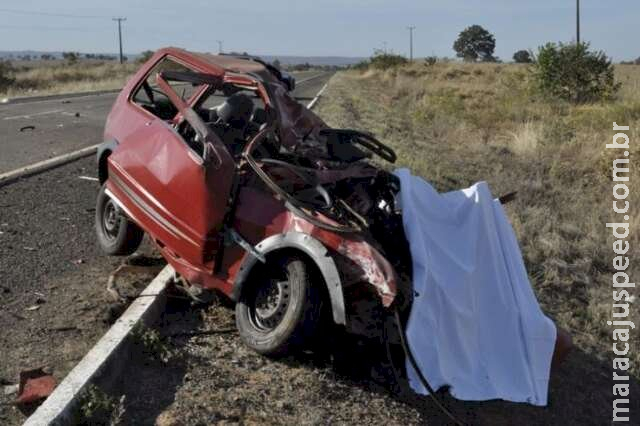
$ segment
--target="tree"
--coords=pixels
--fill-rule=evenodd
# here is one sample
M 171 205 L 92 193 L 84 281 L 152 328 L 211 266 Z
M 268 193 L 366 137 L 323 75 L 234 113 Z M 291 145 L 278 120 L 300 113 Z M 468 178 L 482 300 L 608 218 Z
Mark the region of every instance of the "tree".
M 80 55 L 79 53 L 75 52 L 63 52 L 62 55 L 63 59 L 67 60 L 70 63 L 75 63 L 78 59 Z
M 458 39 L 454 42 L 453 49 L 457 52 L 457 56 L 463 58 L 465 61 L 474 62 L 479 59 L 486 62 L 492 62 L 496 60 L 493 56 L 495 48 L 495 37 L 485 29 L 478 25 L 472 25 L 464 30 L 459 34 Z
M 620 88 L 620 84 L 615 82 L 614 67 L 610 59 L 601 51 L 590 51 L 588 43 L 557 44 L 553 43 L 549 43 L 539 48 L 534 69 L 534 81 L 539 91 L 548 96 L 578 103 L 608 100 L 612 99 Z
M 516 52 L 515 52 L 513 56 L 513 60 L 517 63 L 529 63 L 533 62 L 533 60 L 529 51 L 525 50 L 520 50 Z
M 276 58 L 272 63 L 273 66 L 277 69 L 281 69 L 281 64 L 279 60 L 279 59 Z

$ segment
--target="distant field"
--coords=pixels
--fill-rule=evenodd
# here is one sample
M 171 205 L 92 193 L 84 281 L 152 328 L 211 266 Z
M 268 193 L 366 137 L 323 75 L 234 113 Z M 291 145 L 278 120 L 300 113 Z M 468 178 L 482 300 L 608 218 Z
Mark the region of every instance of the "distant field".
M 604 145 L 612 140 L 612 122 L 631 126 L 631 182 L 638 182 L 640 154 L 640 66 L 619 66 L 615 71 L 623 85 L 617 101 L 610 103 L 575 106 L 567 103 L 544 101 L 533 96 L 527 83 L 529 76 L 527 66 L 496 64 L 438 64 L 431 66 L 420 64 L 384 71 L 341 72 L 334 75 L 317 111 L 331 126 L 356 128 L 371 131 L 398 152 L 398 164 L 425 178 L 441 191 L 463 188 L 481 180 L 488 181 L 495 196 L 518 190 L 517 200 L 507 206 L 507 210 L 520 242 L 530 278 L 543 309 L 562 327 L 570 330 L 577 347 L 552 384 L 550 408 L 543 410 L 520 406 L 514 410 L 510 404 L 484 405 L 477 410 L 493 424 L 512 423 L 506 413 L 539 424 L 550 424 L 566 418 L 566 424 L 588 424 L 611 413 L 612 372 L 611 329 L 605 322 L 611 319 L 613 258 L 611 233 L 604 224 L 613 220 L 612 201 L 611 158 Z M 631 189 L 632 224 L 629 256 L 632 266 L 626 272 L 632 277 L 640 277 L 640 228 L 638 190 Z M 638 395 L 640 351 L 637 338 L 630 341 L 635 380 L 630 394 Z M 636 299 L 631 305 L 632 318 L 637 326 L 640 322 Z
M 133 63 L 126 63 L 121 65 L 116 61 L 79 60 L 78 62 L 71 64 L 61 60 L 54 60 L 50 61 L 19 61 L 13 62 L 15 82 L 7 89 L 0 92 L 0 97 L 33 96 L 101 90 L 117 89 L 122 87 L 140 65 Z

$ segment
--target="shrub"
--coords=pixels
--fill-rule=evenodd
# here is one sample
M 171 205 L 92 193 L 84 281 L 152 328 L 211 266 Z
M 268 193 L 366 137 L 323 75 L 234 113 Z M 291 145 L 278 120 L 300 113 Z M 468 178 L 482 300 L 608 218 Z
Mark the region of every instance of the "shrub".
M 11 85 L 15 83 L 15 78 L 13 77 L 14 69 L 13 65 L 8 61 L 0 60 L 0 91 L 4 91 L 10 87 Z
M 517 63 L 529 63 L 533 62 L 530 52 L 526 50 L 520 50 L 516 52 L 515 52 L 513 56 L 513 60 Z
M 80 55 L 78 52 L 63 52 L 62 55 L 63 59 L 67 61 L 72 64 L 76 62 L 79 59 Z
M 612 99 L 620 88 L 620 84 L 615 82 L 614 73 L 614 68 L 610 59 L 601 51 L 589 51 L 589 43 L 570 44 L 556 43 L 549 43 L 540 48 L 536 58 L 534 72 L 534 80 L 537 90 L 544 95 L 577 103 L 593 102 Z
M 367 60 L 365 60 L 351 66 L 351 68 L 362 71 L 372 68 L 380 70 L 385 70 L 407 64 L 408 60 L 403 56 L 376 49 L 372 57 Z
M 432 66 L 436 64 L 438 60 L 436 56 L 429 56 L 425 58 L 425 65 L 428 66 Z
M 374 53 L 373 57 L 370 58 L 369 62 L 371 67 L 378 69 L 384 70 L 407 64 L 408 60 L 403 56 L 391 53 L 388 53 L 377 49 Z

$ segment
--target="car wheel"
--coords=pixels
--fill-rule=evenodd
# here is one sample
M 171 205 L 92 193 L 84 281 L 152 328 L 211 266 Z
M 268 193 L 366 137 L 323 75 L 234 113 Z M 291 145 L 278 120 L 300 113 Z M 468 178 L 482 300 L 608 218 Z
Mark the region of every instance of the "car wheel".
M 136 251 L 142 240 L 144 233 L 137 225 L 127 218 L 115 202 L 105 192 L 106 184 L 103 184 L 97 197 L 95 223 L 98 242 L 102 250 L 110 255 L 129 255 Z
M 314 335 L 319 326 L 322 309 L 322 298 L 318 286 L 312 282 L 308 263 L 302 258 L 294 255 L 269 262 L 251 276 L 255 278 L 245 284 L 239 300 L 235 308 L 237 328 L 243 341 L 250 347 L 261 354 L 274 356 L 283 354 L 294 348 L 304 346 Z

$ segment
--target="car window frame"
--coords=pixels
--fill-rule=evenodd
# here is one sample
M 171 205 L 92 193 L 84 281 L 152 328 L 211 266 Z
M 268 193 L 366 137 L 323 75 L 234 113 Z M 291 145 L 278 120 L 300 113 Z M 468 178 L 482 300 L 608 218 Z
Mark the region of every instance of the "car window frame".
M 146 74 L 136 84 L 127 96 L 127 102 L 146 115 L 153 119 L 158 119 L 164 122 L 175 122 L 176 117 L 180 115 L 179 111 L 173 116 L 171 120 L 164 120 L 141 106 L 140 104 L 134 101 L 134 97 L 142 87 L 143 84 L 147 81 L 158 64 L 159 64 L 163 61 L 168 59 L 181 65 L 194 72 L 205 72 L 199 67 L 186 61 L 180 59 L 168 53 L 159 58 L 151 66 Z M 211 86 L 207 85 L 203 85 L 203 87 L 193 93 L 185 102 L 191 105 L 193 101 L 197 99 L 205 91 Z
M 168 53 L 162 56 L 151 65 L 147 73 L 137 82 L 128 95 L 127 102 L 147 116 L 152 120 L 160 120 L 181 142 L 187 150 L 188 155 L 197 165 L 202 167 L 204 164 L 204 159 L 202 155 L 194 150 L 172 124 L 182 121 L 175 118 L 179 117 L 183 117 L 179 109 L 174 116 L 169 120 L 165 120 L 144 108 L 138 103 L 134 101 L 134 97 L 142 87 L 143 84 L 147 81 L 158 64 L 168 59 L 173 61 L 193 72 L 204 72 L 200 67 L 178 58 Z M 201 88 L 197 90 L 184 102 L 193 107 L 193 102 L 196 100 L 212 86 L 203 84 Z

